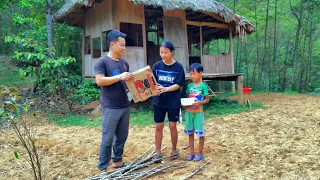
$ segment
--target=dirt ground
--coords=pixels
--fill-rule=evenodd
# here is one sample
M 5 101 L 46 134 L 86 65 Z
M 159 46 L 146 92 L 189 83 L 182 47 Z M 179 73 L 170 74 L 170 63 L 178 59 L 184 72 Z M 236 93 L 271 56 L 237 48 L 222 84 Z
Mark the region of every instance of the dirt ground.
M 193 177 L 195 179 L 319 179 L 320 172 L 320 97 L 304 95 L 288 95 L 274 93 L 251 95 L 251 102 L 261 102 L 266 108 L 239 114 L 214 117 L 206 122 L 206 138 L 204 150 L 205 160 L 212 160 L 211 163 Z M 94 175 L 99 172 L 96 167 L 98 161 L 99 145 L 101 137 L 100 129 L 91 129 L 83 127 L 60 127 L 48 122 L 37 125 L 37 144 L 41 146 L 42 162 L 46 179 L 83 179 Z M 16 160 L 13 151 L 24 152 L 12 130 L 1 130 L 0 137 L 0 179 L 32 179 L 29 166 L 25 159 L 26 154 Z M 128 140 L 125 147 L 124 161 L 130 162 L 145 151 L 153 144 L 154 126 L 141 127 L 131 126 Z M 205 162 L 186 162 L 187 167 L 153 176 L 149 179 L 180 179 L 188 175 Z M 183 135 L 183 125 L 179 123 L 179 150 L 182 161 L 189 151 L 183 150 L 183 146 L 187 145 L 187 137 Z M 168 147 L 164 152 L 165 156 L 170 154 L 170 142 L 169 129 L 165 126 L 163 145 Z

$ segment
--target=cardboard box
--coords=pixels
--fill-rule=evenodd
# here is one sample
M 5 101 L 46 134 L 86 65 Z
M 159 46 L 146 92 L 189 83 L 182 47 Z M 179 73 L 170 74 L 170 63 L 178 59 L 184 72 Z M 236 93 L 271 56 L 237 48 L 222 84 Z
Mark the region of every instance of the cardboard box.
M 128 81 L 126 81 L 126 84 L 128 88 L 135 103 L 140 101 L 144 101 L 148 99 L 150 97 L 155 95 L 157 91 L 156 86 L 157 88 L 157 83 L 155 78 L 150 67 L 151 66 L 147 66 L 145 67 L 134 72 L 133 71 L 134 77 L 132 80 Z
M 190 106 L 194 103 L 196 102 L 196 98 L 181 98 L 181 105 L 184 106 Z

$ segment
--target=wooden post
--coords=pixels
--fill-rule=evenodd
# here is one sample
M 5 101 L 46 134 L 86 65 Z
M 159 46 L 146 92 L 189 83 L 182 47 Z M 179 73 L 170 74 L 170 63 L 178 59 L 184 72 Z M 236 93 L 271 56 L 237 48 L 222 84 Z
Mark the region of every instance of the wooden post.
M 238 104 L 243 105 L 243 81 L 244 77 L 242 76 L 238 76 L 237 79 L 238 96 Z
M 160 35 L 160 31 L 159 29 L 160 27 L 159 18 L 157 18 L 157 44 L 159 48 L 160 46 L 160 37 L 159 39 Z M 148 37 L 147 36 L 149 35 L 146 35 L 146 40 Z M 145 28 L 147 28 L 146 26 Z
M 230 43 L 229 48 L 229 52 L 231 60 L 231 66 L 232 72 L 234 75 L 234 68 L 233 53 L 233 49 L 232 36 L 232 32 L 231 25 L 229 22 L 229 45 Z M 235 83 L 236 82 L 232 81 L 232 87 L 231 89 L 232 93 L 235 93 Z
M 148 37 L 146 30 L 147 30 L 145 18 L 145 13 L 143 13 L 143 22 L 142 26 L 143 30 L 142 28 L 143 34 L 143 38 L 144 54 L 144 66 L 148 65 L 147 54 L 147 40 L 148 42 L 147 35 Z M 144 6 L 143 9 L 144 11 Z M 158 27 L 157 28 L 158 30 Z
M 82 60 L 82 77 L 85 77 L 85 51 L 86 47 L 84 46 L 86 46 L 85 41 L 85 36 L 86 38 L 85 33 L 85 28 L 83 28 L 82 44 L 82 54 L 81 52 Z
M 203 43 L 202 30 L 202 26 L 198 26 L 200 27 L 200 62 L 202 62 L 203 58 L 202 59 L 203 55 Z
M 112 29 L 119 29 L 120 31 L 120 26 L 117 20 L 118 16 L 117 18 L 117 11 L 118 13 L 117 9 L 118 7 L 117 3 L 119 3 L 115 0 L 112 0 Z
M 216 42 L 217 48 L 217 54 L 220 54 L 219 44 L 219 40 L 217 38 Z

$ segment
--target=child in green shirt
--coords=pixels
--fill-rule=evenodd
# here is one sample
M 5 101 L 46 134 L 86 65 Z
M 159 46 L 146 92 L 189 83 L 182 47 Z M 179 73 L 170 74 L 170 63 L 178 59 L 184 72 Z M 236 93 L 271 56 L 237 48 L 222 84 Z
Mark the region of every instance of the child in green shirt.
M 185 126 L 184 133 L 189 136 L 190 154 L 187 155 L 186 160 L 191 162 L 192 160 L 196 162 L 200 161 L 204 159 L 203 153 L 204 141 L 204 134 L 205 136 L 204 127 L 204 116 L 203 109 L 202 105 L 208 103 L 209 101 L 208 91 L 208 87 L 202 81 L 203 66 L 198 63 L 193 63 L 190 67 L 190 74 L 192 82 L 188 86 L 186 92 L 189 98 L 196 98 L 196 102 L 191 105 L 186 107 L 185 122 Z M 195 154 L 194 149 L 194 133 L 199 137 L 199 147 L 198 152 L 199 153 Z

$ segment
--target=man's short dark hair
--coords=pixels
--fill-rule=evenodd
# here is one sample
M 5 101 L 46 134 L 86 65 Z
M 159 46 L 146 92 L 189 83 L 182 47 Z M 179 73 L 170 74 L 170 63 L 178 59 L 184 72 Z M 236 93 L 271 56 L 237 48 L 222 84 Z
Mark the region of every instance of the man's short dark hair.
M 107 40 L 108 44 L 108 47 L 110 47 L 110 43 L 113 42 L 118 41 L 119 36 L 120 37 L 125 38 L 128 36 L 126 34 L 121 32 L 118 30 L 113 30 L 109 32 Z
M 203 72 L 203 66 L 199 63 L 193 63 L 192 65 L 191 63 L 189 70 L 193 72 L 195 70 L 197 70 L 198 73 Z

